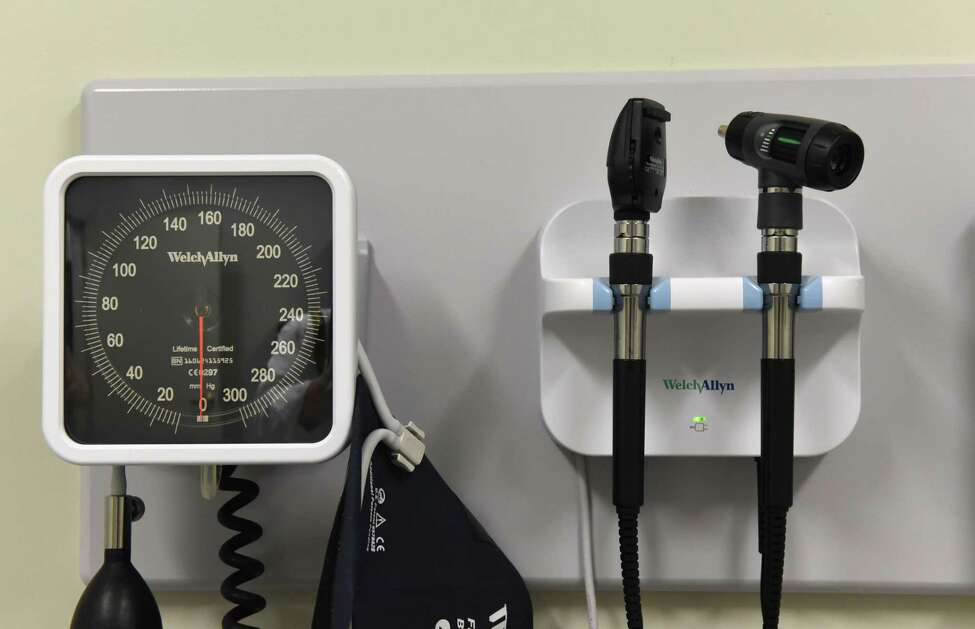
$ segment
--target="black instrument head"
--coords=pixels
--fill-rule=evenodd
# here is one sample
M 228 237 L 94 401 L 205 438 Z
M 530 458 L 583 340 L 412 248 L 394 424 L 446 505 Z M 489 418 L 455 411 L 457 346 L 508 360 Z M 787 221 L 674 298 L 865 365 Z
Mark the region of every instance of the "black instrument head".
M 824 191 L 831 191 L 846 188 L 854 182 L 860 173 L 864 159 L 864 145 L 860 137 L 848 127 L 838 123 L 805 117 L 757 112 L 744 112 L 737 115 L 730 124 L 718 130 L 724 137 L 727 150 L 732 157 L 760 171 L 760 186 L 808 187 Z
M 659 103 L 650 99 L 633 98 L 628 100 L 619 115 L 613 129 L 607 157 L 608 181 L 616 220 L 648 220 L 650 214 L 660 211 L 667 173 L 665 124 L 671 119 L 671 114 Z

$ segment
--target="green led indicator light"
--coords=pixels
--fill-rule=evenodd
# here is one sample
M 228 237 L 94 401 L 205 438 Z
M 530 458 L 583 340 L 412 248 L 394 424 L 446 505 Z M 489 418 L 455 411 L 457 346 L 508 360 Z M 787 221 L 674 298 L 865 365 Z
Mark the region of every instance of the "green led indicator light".
M 793 138 L 782 136 L 780 136 L 775 139 L 780 143 L 794 145 L 800 145 L 802 141 Z
M 697 432 L 706 432 L 709 428 L 708 418 L 705 416 L 695 416 L 691 418 L 690 430 Z

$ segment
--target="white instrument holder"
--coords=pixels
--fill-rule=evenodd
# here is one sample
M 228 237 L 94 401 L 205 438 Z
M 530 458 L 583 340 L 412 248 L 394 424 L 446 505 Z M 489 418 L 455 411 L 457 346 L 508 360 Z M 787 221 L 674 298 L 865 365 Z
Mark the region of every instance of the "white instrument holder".
M 756 227 L 757 199 L 728 197 L 677 197 L 665 201 L 662 211 L 650 219 L 650 247 L 654 257 L 654 281 L 648 297 L 650 313 L 647 324 L 647 394 L 645 452 L 647 456 L 757 456 L 760 447 L 760 370 L 763 294 L 753 275 L 761 236 Z M 566 449 L 589 456 L 612 455 L 612 291 L 605 277 L 613 241 L 613 213 L 607 201 L 591 201 L 568 205 L 549 221 L 538 238 L 541 275 L 541 392 L 543 419 L 553 438 Z M 861 413 L 860 324 L 865 302 L 856 231 L 843 212 L 825 200 L 805 198 L 805 224 L 798 237 L 804 276 L 796 319 L 797 390 L 795 447 L 797 456 L 821 455 L 840 445 L 852 431 Z

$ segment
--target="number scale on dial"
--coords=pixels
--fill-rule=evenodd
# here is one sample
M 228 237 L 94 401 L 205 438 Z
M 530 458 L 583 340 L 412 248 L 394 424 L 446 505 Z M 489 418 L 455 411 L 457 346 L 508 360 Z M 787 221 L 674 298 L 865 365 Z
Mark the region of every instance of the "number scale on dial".
M 296 227 L 279 218 L 280 211 L 259 206 L 260 197 L 246 199 L 233 192 L 187 188 L 184 192 L 168 193 L 148 202 L 140 199 L 136 210 L 119 214 L 113 228 L 101 231 L 102 241 L 90 251 L 78 302 L 84 341 L 80 351 L 88 353 L 93 375 L 102 379 L 108 387 L 108 396 L 119 398 L 127 414 L 144 415 L 150 426 L 162 422 L 177 431 L 182 427 L 204 428 L 242 422 L 259 415 L 269 419 L 275 406 L 287 406 L 290 391 L 306 382 L 303 374 L 314 364 L 315 343 L 323 341 L 323 290 L 318 282 L 322 269 L 309 258 L 310 246 L 300 241 Z M 265 327 L 277 331 L 263 353 L 255 350 L 251 337 L 233 338 L 242 317 L 272 317 Z M 157 325 L 148 334 L 144 320 L 149 311 Z M 249 356 L 263 355 L 262 360 L 240 365 Z

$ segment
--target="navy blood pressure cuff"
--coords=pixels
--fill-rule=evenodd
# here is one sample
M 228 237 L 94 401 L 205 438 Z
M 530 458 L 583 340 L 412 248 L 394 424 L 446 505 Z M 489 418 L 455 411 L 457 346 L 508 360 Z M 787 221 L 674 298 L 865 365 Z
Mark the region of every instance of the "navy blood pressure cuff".
M 385 447 L 380 445 L 373 456 L 361 509 L 358 504 L 363 441 L 370 432 L 382 426 L 365 382 L 359 377 L 345 488 L 331 533 L 318 592 L 312 629 L 373 629 L 528 629 L 532 627 L 532 608 L 527 588 L 518 572 L 470 512 L 440 476 L 427 456 L 412 474 L 394 466 Z

